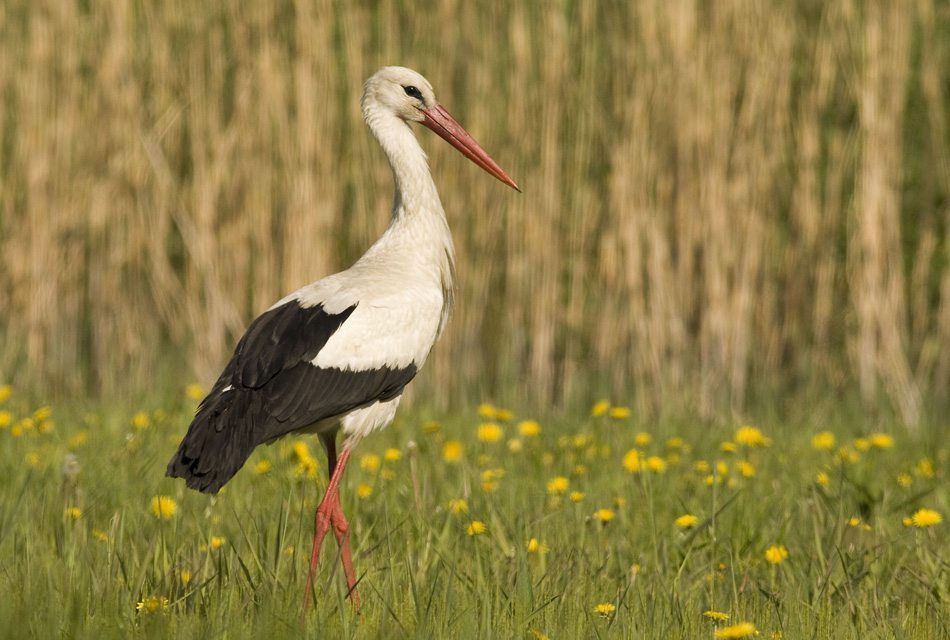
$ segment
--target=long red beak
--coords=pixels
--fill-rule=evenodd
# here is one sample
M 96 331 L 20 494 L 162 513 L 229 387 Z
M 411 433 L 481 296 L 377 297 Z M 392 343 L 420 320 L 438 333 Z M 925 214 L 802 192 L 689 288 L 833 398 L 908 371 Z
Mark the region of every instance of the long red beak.
M 423 124 L 432 130 L 489 174 L 520 192 L 520 188 L 446 110 L 440 105 L 436 105 L 433 109 L 423 110 L 424 118 Z

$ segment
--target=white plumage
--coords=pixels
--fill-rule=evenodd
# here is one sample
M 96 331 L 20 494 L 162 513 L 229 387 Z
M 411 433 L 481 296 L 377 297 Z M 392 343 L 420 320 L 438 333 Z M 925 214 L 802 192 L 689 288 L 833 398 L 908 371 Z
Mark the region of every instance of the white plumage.
M 341 556 L 353 601 L 359 603 L 348 543 L 348 527 L 339 504 L 339 482 L 351 451 L 360 438 L 391 423 L 404 388 L 422 366 L 449 318 L 455 287 L 454 247 L 446 218 L 423 151 L 408 124 L 415 121 L 429 127 L 490 174 L 510 186 L 519 188 L 437 102 L 429 82 L 413 70 L 386 66 L 366 81 L 362 103 L 363 116 L 387 156 L 394 175 L 395 193 L 391 223 L 377 242 L 350 268 L 306 286 L 279 301 L 251 324 L 217 383 L 203 403 L 165 474 L 186 479 L 188 487 L 215 494 L 241 467 L 255 447 L 295 431 L 318 433 L 328 456 L 331 483 L 317 511 L 305 607 L 324 535 L 332 528 L 341 546 Z M 341 429 L 346 437 L 338 460 L 336 452 L 336 435 Z

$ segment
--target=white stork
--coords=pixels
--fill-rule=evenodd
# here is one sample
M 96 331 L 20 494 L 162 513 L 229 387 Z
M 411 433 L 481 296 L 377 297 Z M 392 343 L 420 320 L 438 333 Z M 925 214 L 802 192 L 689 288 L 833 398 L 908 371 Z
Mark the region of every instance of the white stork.
M 448 224 L 423 151 L 408 124 L 415 121 L 431 129 L 492 176 L 520 191 L 514 182 L 436 100 L 431 84 L 414 70 L 385 66 L 366 81 L 361 105 L 363 117 L 388 158 L 394 176 L 395 192 L 391 221 L 385 232 L 351 268 L 303 287 L 284 298 L 252 322 L 217 382 L 202 402 L 165 475 L 184 478 L 188 487 L 213 495 L 234 476 L 257 446 L 294 432 L 318 434 L 327 455 L 330 477 L 328 488 L 316 512 L 315 531 L 304 604 L 306 609 L 323 539 L 332 525 L 339 547 L 351 599 L 356 607 L 359 600 L 348 540 L 348 525 L 340 505 L 339 484 L 351 451 L 362 437 L 391 423 L 403 390 L 422 366 L 445 325 L 452 307 L 455 283 L 454 248 Z M 341 429 L 345 437 L 339 457 L 335 438 Z

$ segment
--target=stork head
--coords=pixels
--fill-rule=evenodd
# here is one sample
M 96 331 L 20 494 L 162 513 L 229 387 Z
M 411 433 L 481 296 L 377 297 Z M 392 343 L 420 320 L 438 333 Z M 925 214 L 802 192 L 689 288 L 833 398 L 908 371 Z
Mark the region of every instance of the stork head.
M 390 66 L 382 68 L 367 80 L 364 86 L 364 94 L 361 102 L 364 119 L 369 121 L 374 111 L 383 110 L 407 122 L 418 122 L 434 131 L 482 169 L 502 182 L 520 191 L 517 185 L 446 110 L 438 103 L 431 85 L 420 73 L 404 67 Z

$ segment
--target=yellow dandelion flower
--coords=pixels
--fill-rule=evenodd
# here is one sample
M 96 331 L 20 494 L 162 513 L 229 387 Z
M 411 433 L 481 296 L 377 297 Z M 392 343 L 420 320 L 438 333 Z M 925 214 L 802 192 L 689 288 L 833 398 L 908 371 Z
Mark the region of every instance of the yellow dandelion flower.
M 720 444 L 720 448 L 723 452 L 728 453 L 734 453 L 737 448 L 735 443 L 730 441 L 725 441 Z
M 834 435 L 828 431 L 824 431 L 815 435 L 812 439 L 811 443 L 813 448 L 820 450 L 826 450 L 830 451 L 834 449 L 836 441 Z
M 581 433 L 576 435 L 571 438 L 570 443 L 574 448 L 582 448 L 587 446 L 593 442 L 593 436 L 590 434 Z
M 717 461 L 716 466 L 716 471 L 719 476 L 724 476 L 728 475 L 729 471 L 728 465 L 721 461 Z
M 566 477 L 558 476 L 548 481 L 547 486 L 547 492 L 552 494 L 563 493 L 569 488 L 569 481 Z
M 624 456 L 622 464 L 625 469 L 630 472 L 633 473 L 640 471 L 641 467 L 641 460 L 639 451 L 635 449 L 630 449 Z
M 488 443 L 493 443 L 500 439 L 504 435 L 500 426 L 495 423 L 488 422 L 490 423 L 484 423 L 479 426 L 477 432 L 477 436 L 480 441 Z
M 366 484 L 361 483 L 358 487 L 357 492 L 359 498 L 364 499 L 370 496 L 372 492 L 372 487 Z
M 538 436 L 540 434 L 541 430 L 539 423 L 533 420 L 526 420 L 520 422 L 517 427 L 520 434 L 526 437 Z
M 490 420 L 498 418 L 499 409 L 491 404 L 487 403 L 482 403 L 478 408 L 477 412 L 480 417 Z
M 902 522 L 905 527 L 909 527 L 913 525 L 913 521 L 912 518 L 908 517 L 903 517 Z
M 856 527 L 860 525 L 861 524 L 861 520 L 859 518 L 855 517 L 851 517 L 848 521 L 848 525 L 852 527 Z
M 398 461 L 402 456 L 401 451 L 395 448 L 388 448 L 384 453 L 384 458 L 386 461 L 393 462 Z
M 649 469 L 655 472 L 660 473 L 665 472 L 667 465 L 665 461 L 661 458 L 656 456 L 651 456 L 645 460 L 644 465 Z
M 583 500 L 586 495 L 585 493 L 578 491 L 572 491 L 569 496 L 573 502 L 578 503 Z
M 395 478 L 395 471 L 389 468 L 383 468 L 380 473 L 380 478 L 387 481 Z
M 428 421 L 422 425 L 422 429 L 423 433 L 431 435 L 437 433 L 441 430 L 441 422 L 432 420 L 434 421 Z
M 713 620 L 721 621 L 729 619 L 729 614 L 712 610 L 705 611 L 702 615 Z
M 212 549 L 218 549 L 226 543 L 226 538 L 217 536 L 212 536 L 210 541 L 210 545 Z
M 486 525 L 482 522 L 477 520 L 473 520 L 466 529 L 466 532 L 471 536 L 475 536 L 484 533 L 487 529 Z
M 18 437 L 22 436 L 23 432 L 23 425 L 19 422 L 10 427 L 10 432 L 13 437 Z
M 708 486 L 715 484 L 717 481 L 716 477 L 712 475 L 707 475 L 704 479 L 704 483 Z
M 191 570 L 185 569 L 179 569 L 175 571 L 179 581 L 183 585 L 187 585 L 191 582 L 193 575 Z
M 845 446 L 840 448 L 837 453 L 839 460 L 844 463 L 856 463 L 860 458 L 860 453 L 857 451 Z
M 152 596 L 136 604 L 136 610 L 145 613 L 150 613 L 163 612 L 167 610 L 169 606 L 169 600 L 165 597 Z
M 602 603 L 597 605 L 594 609 L 594 611 L 602 616 L 607 617 L 611 615 L 615 610 L 616 606 L 611 603 Z
M 694 463 L 694 468 L 697 472 L 704 473 L 708 472 L 710 468 L 709 463 L 703 460 L 699 460 Z
M 928 458 L 923 458 L 918 464 L 915 470 L 918 475 L 925 478 L 932 479 L 935 474 L 932 460 Z
M 757 428 L 749 426 L 742 426 L 736 432 L 734 438 L 735 442 L 746 446 L 752 448 L 769 446 L 771 443 L 771 439 L 764 436 L 761 431 Z
M 271 463 L 268 459 L 264 459 L 257 462 L 255 466 L 255 471 L 259 474 L 263 474 L 268 472 L 271 468 Z
M 33 418 L 35 422 L 39 423 L 50 418 L 52 411 L 48 406 L 44 406 L 35 410 L 33 414 Z
M 7 384 L 2 384 L 4 385 L 0 385 L 0 403 L 5 402 L 12 394 L 13 390 L 11 385 Z
M 25 461 L 28 466 L 35 468 L 39 467 L 40 463 L 40 459 L 38 454 L 32 452 L 25 455 Z
M 495 419 L 505 422 L 510 421 L 514 416 L 513 412 L 503 409 L 497 409 L 495 413 Z
M 770 564 L 779 564 L 785 560 L 788 556 L 788 552 L 784 546 L 779 545 L 777 546 L 773 546 L 767 549 L 765 553 L 766 559 Z
M 942 522 L 942 516 L 937 512 L 933 510 L 922 508 L 915 512 L 911 517 L 912 522 L 915 527 L 922 528 L 932 526 Z
M 744 622 L 739 624 L 720 629 L 715 632 L 715 638 L 735 640 L 759 634 L 752 623 Z
M 855 449 L 858 451 L 863 451 L 867 450 L 870 446 L 870 442 L 865 438 L 856 438 L 853 444 Z
M 466 513 L 468 510 L 468 506 L 466 500 L 462 499 L 453 499 L 448 502 L 448 507 L 452 513 L 457 515 L 461 513 Z
M 206 391 L 202 385 L 195 383 L 191 383 L 185 389 L 185 393 L 188 398 L 196 402 L 201 400 L 206 396 Z
M 573 470 L 573 475 L 577 476 L 581 476 L 587 474 L 587 467 L 583 464 L 576 464 Z
M 109 542 L 108 534 L 102 531 L 94 528 L 91 532 L 91 535 L 98 540 L 104 542 Z
M 623 419 L 628 418 L 631 414 L 631 410 L 626 407 L 614 407 L 609 411 L 610 417 L 617 419 Z
M 373 473 L 377 472 L 381 464 L 381 460 L 379 456 L 374 454 L 365 454 L 360 457 L 360 466 L 369 473 Z
M 0 411 L 0 428 L 4 428 L 9 426 L 13 421 L 13 415 L 8 411 Z
M 522 451 L 523 447 L 522 440 L 515 438 L 511 438 L 507 443 L 507 447 L 510 452 L 515 453 Z
M 626 499 L 622 496 L 616 496 L 613 501 L 614 506 L 618 508 L 619 508 L 623 507 L 626 503 Z
M 615 514 L 612 510 L 603 508 L 605 509 L 600 509 L 593 514 L 594 519 L 600 520 L 603 523 L 607 523 L 615 517 Z
M 896 476 L 896 481 L 898 485 L 904 488 L 910 487 L 912 483 L 912 478 L 909 474 L 905 473 L 901 473 Z
M 443 457 L 446 462 L 452 463 L 457 461 L 461 458 L 463 451 L 463 447 L 461 443 L 457 441 L 447 441 L 443 447 Z
M 591 410 L 591 415 L 595 417 L 599 417 L 604 415 L 610 409 L 610 405 L 609 401 L 605 400 L 601 400 L 594 404 Z
M 82 513 L 81 509 L 74 507 L 65 509 L 65 515 L 72 518 L 77 519 L 81 517 Z
M 149 416 L 145 412 L 139 411 L 132 419 L 132 424 L 135 428 L 140 429 L 145 429 L 149 427 L 151 423 Z
M 71 436 L 67 442 L 68 447 L 71 449 L 76 449 L 81 447 L 85 445 L 88 439 L 89 431 L 84 429 Z
M 830 478 L 827 473 L 822 471 L 817 473 L 815 478 L 815 482 L 820 485 L 824 486 L 830 483 Z
M 684 447 L 685 442 L 682 437 L 672 437 L 667 440 L 666 445 L 668 448 L 675 449 L 680 449 Z
M 641 432 L 636 435 L 634 440 L 637 445 L 643 447 L 649 445 L 652 441 L 652 435 L 646 432 Z
M 743 477 L 753 477 L 755 474 L 755 469 L 749 462 L 745 461 L 740 461 L 735 464 L 737 468 Z
M 555 462 L 555 457 L 553 453 L 549 452 L 545 452 L 542 456 L 541 461 L 544 466 L 550 466 Z
M 169 519 L 173 517 L 177 509 L 177 505 L 171 497 L 164 495 L 153 497 L 150 509 L 154 516 L 159 519 Z
M 685 514 L 675 519 L 675 525 L 683 529 L 689 528 L 693 526 L 698 522 L 698 518 L 694 515 L 689 514 Z

